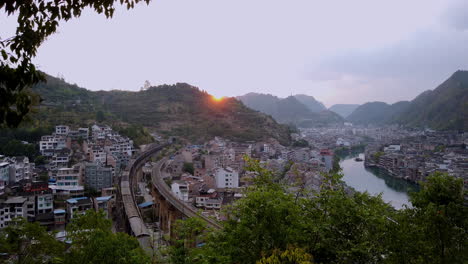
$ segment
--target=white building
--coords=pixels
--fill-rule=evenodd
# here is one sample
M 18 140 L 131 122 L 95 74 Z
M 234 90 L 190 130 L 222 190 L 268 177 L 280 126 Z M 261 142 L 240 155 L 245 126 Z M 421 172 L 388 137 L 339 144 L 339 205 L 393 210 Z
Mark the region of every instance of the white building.
M 10 164 L 7 162 L 0 162 L 0 195 L 4 194 L 5 187 L 9 182 L 9 168 Z
M 239 186 L 239 173 L 235 170 L 229 167 L 225 167 L 227 168 L 217 168 L 215 172 L 216 187 L 219 188 L 238 188 Z
M 30 163 L 28 158 L 24 156 L 20 156 L 22 157 L 16 157 L 9 159 L 10 161 L 9 172 L 9 182 L 12 183 L 17 182 L 24 179 L 32 179 L 34 167 L 34 163 Z
M 42 136 L 40 141 L 39 144 L 41 154 L 44 154 L 45 149 L 46 150 L 59 150 L 65 148 L 66 148 L 66 137 L 58 135 L 50 135 L 46 136 Z
M 189 195 L 189 189 L 188 184 L 184 181 L 174 181 L 173 183 L 172 181 L 171 188 L 172 192 L 177 196 L 177 198 L 183 201 L 188 201 Z
M 401 145 L 397 144 L 393 144 L 391 145 L 387 146 L 389 147 L 384 147 L 384 152 L 396 152 L 401 150 Z
M 44 194 L 38 194 L 37 197 L 37 213 L 40 214 L 44 214 L 53 212 L 54 207 L 53 206 L 53 194 L 51 193 L 46 193 Z
M 63 125 L 59 125 L 55 127 L 55 134 L 58 135 L 67 135 L 69 133 L 70 129 L 68 126 Z

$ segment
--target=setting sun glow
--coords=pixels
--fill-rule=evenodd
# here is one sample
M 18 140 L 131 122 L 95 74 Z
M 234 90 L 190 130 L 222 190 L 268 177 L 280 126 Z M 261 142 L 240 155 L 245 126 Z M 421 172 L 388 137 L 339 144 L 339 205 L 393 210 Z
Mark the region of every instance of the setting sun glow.
M 224 96 L 220 97 L 212 96 L 212 99 L 216 102 L 221 102 L 224 98 Z

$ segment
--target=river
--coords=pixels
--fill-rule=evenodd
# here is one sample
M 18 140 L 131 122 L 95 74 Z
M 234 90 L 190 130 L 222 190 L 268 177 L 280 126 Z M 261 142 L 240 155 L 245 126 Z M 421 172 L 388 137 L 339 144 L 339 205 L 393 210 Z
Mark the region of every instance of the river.
M 354 158 L 358 157 L 364 159 L 364 153 L 360 153 L 358 154 L 350 155 L 341 160 L 340 165 L 342 167 L 344 176 L 343 179 L 348 186 L 352 187 L 356 190 L 362 192 L 366 191 L 372 195 L 377 195 L 382 192 L 382 199 L 386 202 L 391 204 L 395 209 L 401 209 L 405 204 L 411 206 L 409 199 L 408 192 L 411 191 L 417 190 L 417 186 L 402 179 L 395 178 L 382 171 L 377 168 L 365 168 L 364 163 L 355 161 Z

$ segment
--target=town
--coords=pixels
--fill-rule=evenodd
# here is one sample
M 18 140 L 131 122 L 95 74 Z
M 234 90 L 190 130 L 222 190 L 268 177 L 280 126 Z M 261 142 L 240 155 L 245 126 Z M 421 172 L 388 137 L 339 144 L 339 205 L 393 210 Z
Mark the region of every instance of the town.
M 185 144 L 150 159 L 143 168 L 149 174 L 158 166 L 162 178 L 176 198 L 203 215 L 222 221 L 224 217 L 221 209 L 243 197 L 243 190 L 254 182 L 255 174 L 248 170 L 249 160 L 258 160 L 261 166 L 274 172 L 275 179 L 288 185 L 291 192 L 299 192 L 300 188 L 310 190 L 319 190 L 326 172 L 339 172 L 339 156 L 357 149 L 365 152 L 365 166 L 378 167 L 385 170 L 394 177 L 414 182 L 424 181 L 426 177 L 435 171 L 447 172 L 451 176 L 463 179 L 466 185 L 468 181 L 468 139 L 466 134 L 426 131 L 408 131 L 393 127 L 356 127 L 349 124 L 342 127 L 303 129 L 292 135 L 293 143 L 290 147 L 283 146 L 275 139 L 259 142 L 237 142 L 217 137 L 201 145 Z M 15 217 L 22 217 L 30 221 L 38 222 L 49 230 L 63 231 L 67 223 L 87 210 L 103 210 L 109 218 L 116 222 L 116 229 L 125 231 L 117 225 L 123 219 L 121 204 L 117 199 L 118 186 L 123 172 L 135 155 L 150 146 L 134 146 L 133 140 L 119 134 L 108 126 L 95 124 L 89 128 L 71 128 L 65 125 L 56 126 L 53 135 L 44 135 L 37 144 L 41 155 L 46 161 L 42 164 L 35 164 L 26 157 L 12 157 L 0 156 L 0 228 L 5 228 Z M 139 177 L 134 192 L 134 198 L 148 226 L 158 226 L 151 212 L 155 205 L 150 189 L 151 177 Z M 153 133 L 154 139 L 163 140 L 158 134 Z

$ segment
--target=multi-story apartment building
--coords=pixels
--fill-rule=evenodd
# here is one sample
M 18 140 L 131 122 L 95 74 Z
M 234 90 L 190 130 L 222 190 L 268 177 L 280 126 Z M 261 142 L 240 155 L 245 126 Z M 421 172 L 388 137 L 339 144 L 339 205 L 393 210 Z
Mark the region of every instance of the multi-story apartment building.
M 84 184 L 95 190 L 100 190 L 103 188 L 107 188 L 112 187 L 113 183 L 113 175 L 112 171 L 113 171 L 111 167 L 105 167 L 99 162 L 94 162 L 90 163 L 86 163 L 84 173 Z
M 68 126 L 63 125 L 59 125 L 55 127 L 55 134 L 58 135 L 67 135 L 69 133 L 70 129 Z
M 56 183 L 57 186 L 61 188 L 72 187 L 72 188 L 78 186 L 82 185 L 82 167 L 79 163 L 71 168 L 61 168 L 57 170 Z
M 44 155 L 46 154 L 46 150 L 58 150 L 62 149 L 66 147 L 66 137 L 62 135 L 46 135 L 48 136 L 43 136 L 41 137 L 41 141 L 39 142 L 40 152 Z
M 14 197 L 10 197 L 4 201 L 0 200 L 0 228 L 4 228 L 15 218 L 20 217 L 27 218 L 28 214 L 28 204 L 29 206 L 28 198 L 20 196 L 16 196 Z
M 5 187 L 9 182 L 9 173 L 10 169 L 9 168 L 10 164 L 7 162 L 0 162 L 0 195 L 3 195 L 4 193 Z
M 19 156 L 21 157 L 15 157 L 7 159 L 6 160 L 10 163 L 9 170 L 9 182 L 11 183 L 18 182 L 25 179 L 32 179 L 34 168 L 34 163 L 30 163 L 28 158 L 24 156 Z
M 239 172 L 229 167 L 224 168 L 220 167 L 222 168 L 217 168 L 215 171 L 216 187 L 219 188 L 238 188 L 239 186 Z

